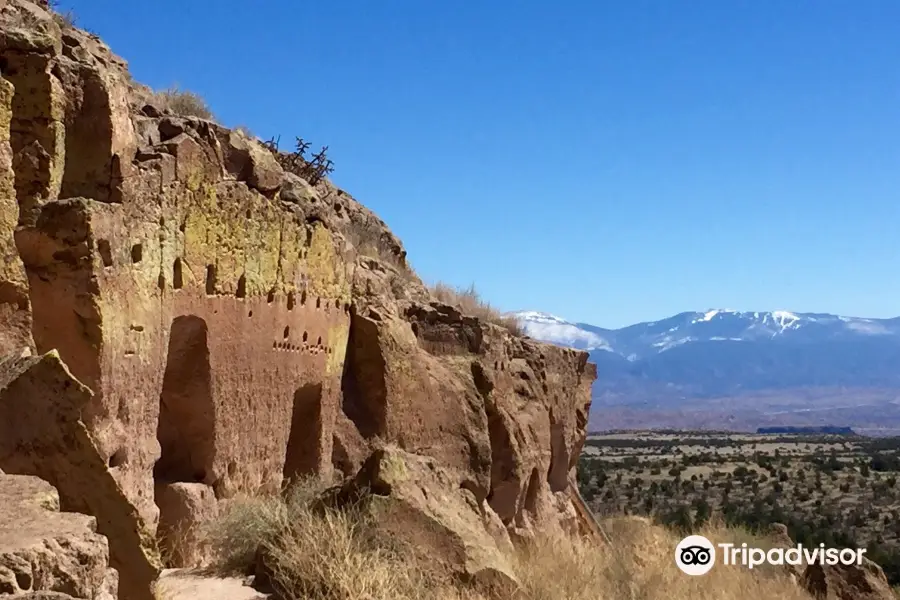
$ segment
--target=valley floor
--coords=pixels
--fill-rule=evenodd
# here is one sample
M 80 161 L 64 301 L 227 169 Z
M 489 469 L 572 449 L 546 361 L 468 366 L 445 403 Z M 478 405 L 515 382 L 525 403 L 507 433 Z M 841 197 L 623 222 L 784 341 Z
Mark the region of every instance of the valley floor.
M 880 564 L 893 584 L 900 583 L 900 474 L 900 438 L 866 438 L 855 436 L 748 434 L 689 432 L 671 433 L 625 432 L 588 437 L 579 468 L 579 486 L 585 499 L 597 515 L 630 514 L 648 516 L 683 531 L 693 530 L 718 517 L 730 525 L 764 531 L 771 523 L 785 523 L 792 538 L 807 545 L 818 545 L 867 548 L 867 556 Z

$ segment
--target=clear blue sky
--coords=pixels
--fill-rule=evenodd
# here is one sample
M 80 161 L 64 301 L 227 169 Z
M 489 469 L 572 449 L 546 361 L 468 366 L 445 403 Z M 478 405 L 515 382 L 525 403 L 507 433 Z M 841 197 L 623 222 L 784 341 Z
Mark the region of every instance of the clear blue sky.
M 333 180 L 379 214 L 405 242 L 413 265 L 424 279 L 476 285 L 500 309 L 537 309 L 608 328 L 714 306 L 752 310 L 784 309 L 879 317 L 900 315 L 900 1 L 631 0 L 549 3 L 530 0 L 437 2 L 418 0 L 299 1 L 69 0 L 82 25 L 98 33 L 130 63 L 135 78 L 157 88 L 175 83 L 204 95 L 223 124 L 248 126 L 261 137 L 301 135 L 316 145 L 328 144 L 336 167 Z

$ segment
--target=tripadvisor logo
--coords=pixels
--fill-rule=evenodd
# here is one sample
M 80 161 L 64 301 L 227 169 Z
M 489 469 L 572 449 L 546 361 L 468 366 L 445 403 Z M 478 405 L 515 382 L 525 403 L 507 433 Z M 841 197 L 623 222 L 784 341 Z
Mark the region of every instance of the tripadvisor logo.
M 675 564 L 685 573 L 693 576 L 706 574 L 716 563 L 717 547 L 723 564 L 742 566 L 752 569 L 763 564 L 780 565 L 861 565 L 867 549 L 827 548 L 822 543 L 817 547 L 805 547 L 801 544 L 788 548 L 774 548 L 767 551 L 760 548 L 750 547 L 744 542 L 740 546 L 730 543 L 720 543 L 716 545 L 703 536 L 692 535 L 685 538 L 675 547 Z
M 676 565 L 686 574 L 694 576 L 706 574 L 715 564 L 716 555 L 714 546 L 706 537 L 697 535 L 692 535 L 683 539 L 676 547 L 675 556 Z

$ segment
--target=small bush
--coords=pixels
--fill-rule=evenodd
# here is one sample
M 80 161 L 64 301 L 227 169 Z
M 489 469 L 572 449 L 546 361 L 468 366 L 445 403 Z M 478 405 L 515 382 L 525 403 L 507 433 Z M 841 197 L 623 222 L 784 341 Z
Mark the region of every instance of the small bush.
M 154 93 L 153 99 L 161 108 L 170 110 L 177 115 L 187 117 L 196 117 L 207 120 L 215 120 L 214 115 L 205 100 L 197 93 L 185 90 L 180 90 L 176 85 L 168 89 L 159 91 Z
M 500 325 L 508 329 L 513 335 L 520 336 L 526 335 L 520 323 L 514 318 L 504 316 L 481 297 L 475 287 L 471 285 L 467 288 L 456 288 L 440 282 L 431 288 L 432 295 L 440 302 L 458 307 L 463 313 L 475 316 L 485 321 Z

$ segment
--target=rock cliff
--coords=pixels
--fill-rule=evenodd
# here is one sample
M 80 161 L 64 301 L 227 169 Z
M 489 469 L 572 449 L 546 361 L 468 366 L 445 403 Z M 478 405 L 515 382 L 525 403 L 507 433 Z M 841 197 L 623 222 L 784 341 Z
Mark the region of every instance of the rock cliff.
M 56 19 L 42 1 L 0 1 L 0 358 L 0 470 L 39 477 L 58 488 L 62 509 L 92 515 L 109 542 L 111 565 L 120 572 L 119 598 L 147 598 L 160 569 L 155 533 L 215 512 L 215 505 L 239 493 L 277 493 L 286 481 L 300 476 L 343 477 L 345 491 L 363 485 L 397 500 L 397 519 L 435 524 L 458 544 L 434 544 L 439 559 L 469 576 L 492 571 L 484 547 L 502 546 L 545 527 L 584 528 L 586 520 L 571 479 L 585 434 L 594 370 L 585 353 L 534 342 L 436 301 L 408 267 L 402 244 L 373 213 L 326 180 L 313 185 L 284 169 L 259 141 L 206 120 L 175 115 L 129 77 L 126 64 L 94 36 Z

